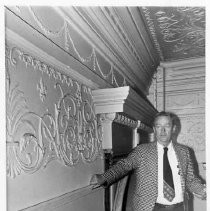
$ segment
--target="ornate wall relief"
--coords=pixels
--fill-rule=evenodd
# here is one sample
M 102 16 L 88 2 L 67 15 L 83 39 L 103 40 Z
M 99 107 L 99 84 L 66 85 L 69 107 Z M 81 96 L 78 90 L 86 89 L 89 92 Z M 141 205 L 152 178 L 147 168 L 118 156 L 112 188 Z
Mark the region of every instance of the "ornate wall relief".
M 107 81 L 115 87 L 126 86 L 127 82 L 124 76 L 116 68 L 114 64 L 103 57 L 101 53 L 91 44 L 85 39 L 82 36 L 71 24 L 68 18 L 63 14 L 61 14 L 61 10 L 57 11 L 53 10 L 53 12 L 59 20 L 59 24 L 53 22 L 54 26 L 50 25 L 49 27 L 49 22 L 43 12 L 40 8 L 34 7 L 28 7 L 27 9 L 31 17 L 30 21 L 39 30 L 46 36 L 51 39 L 68 52 L 75 57 L 81 62 L 87 66 L 93 71 L 105 80 Z M 52 27 L 57 27 L 55 31 Z M 63 25 L 60 27 L 61 23 Z M 24 13 L 21 14 L 24 15 Z
M 95 114 L 91 91 L 88 87 L 82 85 L 56 70 L 45 62 L 41 61 L 17 47 L 12 47 L 8 45 L 6 48 L 6 85 L 7 96 L 6 101 L 7 137 L 7 175 L 13 178 L 22 173 L 33 173 L 45 166 L 51 161 L 56 160 L 66 166 L 73 166 L 80 162 L 93 162 L 101 153 L 101 142 L 102 136 L 99 118 Z
M 194 149 L 195 153 L 203 153 L 205 150 L 205 127 L 204 129 L 205 121 L 204 116 L 195 117 L 191 116 L 192 117 L 182 117 L 181 119 L 182 125 L 181 132 L 178 137 L 178 141 L 183 144 L 189 146 Z
M 204 104 L 202 100 L 201 97 L 203 96 L 198 92 L 194 92 L 190 93 L 181 93 L 178 95 L 170 94 L 169 93 L 167 97 L 166 106 L 169 108 L 181 108 L 179 109 L 188 108 L 192 108 L 204 106 Z M 202 101 L 202 105 L 200 102 Z

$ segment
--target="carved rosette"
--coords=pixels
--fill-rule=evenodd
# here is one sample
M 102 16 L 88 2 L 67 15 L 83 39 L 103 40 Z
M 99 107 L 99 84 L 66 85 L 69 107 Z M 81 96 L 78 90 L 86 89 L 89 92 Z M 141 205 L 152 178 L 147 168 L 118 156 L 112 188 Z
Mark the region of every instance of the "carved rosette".
M 13 178 L 22 173 L 34 173 L 42 167 L 46 167 L 49 162 L 53 160 L 57 160 L 67 166 L 74 166 L 81 160 L 84 162 L 92 162 L 103 153 L 101 144 L 102 138 L 102 134 L 100 120 L 95 114 L 91 91 L 88 87 L 84 86 L 73 80 L 44 63 L 17 48 L 10 49 L 7 45 L 6 52 L 6 89 L 7 93 L 6 104 L 6 111 L 7 163 L 7 175 Z M 53 77 L 56 80 L 49 80 L 48 83 L 54 83 L 54 90 L 59 96 L 57 100 L 51 106 L 54 110 L 46 109 L 45 113 L 37 113 L 33 111 L 33 106 L 29 107 L 24 91 L 20 89 L 20 84 L 14 81 L 10 76 L 14 71 L 11 66 L 15 66 L 20 62 L 24 63 L 26 68 L 31 67 L 38 72 L 40 71 L 48 75 L 49 79 Z M 48 88 L 41 78 L 36 89 L 37 95 L 40 99 L 45 109 L 45 98 L 52 97 L 47 93 Z M 68 89 L 63 86 L 67 84 Z

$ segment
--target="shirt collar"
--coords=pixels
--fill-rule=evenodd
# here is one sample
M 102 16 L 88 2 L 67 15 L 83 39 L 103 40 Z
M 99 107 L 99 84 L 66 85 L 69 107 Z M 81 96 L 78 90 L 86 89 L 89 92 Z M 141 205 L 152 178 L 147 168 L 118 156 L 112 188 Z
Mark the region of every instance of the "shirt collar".
M 162 149 L 163 151 L 164 146 L 157 141 L 157 145 L 158 149 Z M 173 147 L 172 140 L 167 147 L 168 147 L 168 150 L 171 150 Z

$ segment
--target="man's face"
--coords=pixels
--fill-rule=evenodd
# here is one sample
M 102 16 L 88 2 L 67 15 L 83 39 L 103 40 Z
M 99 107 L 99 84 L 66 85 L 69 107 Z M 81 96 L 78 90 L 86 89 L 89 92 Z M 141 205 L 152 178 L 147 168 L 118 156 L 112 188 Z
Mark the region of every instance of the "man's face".
M 156 120 L 153 128 L 155 133 L 155 136 L 158 142 L 163 145 L 166 146 L 170 143 L 171 139 L 172 131 L 173 127 L 172 122 L 170 117 L 166 116 L 159 116 Z

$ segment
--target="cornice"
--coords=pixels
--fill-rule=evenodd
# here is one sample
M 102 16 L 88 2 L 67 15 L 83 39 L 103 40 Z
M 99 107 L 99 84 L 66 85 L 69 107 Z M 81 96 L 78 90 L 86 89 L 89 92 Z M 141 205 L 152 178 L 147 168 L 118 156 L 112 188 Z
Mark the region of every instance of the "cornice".
M 95 105 L 95 110 L 96 114 L 100 113 L 104 113 L 123 112 L 127 115 L 135 120 L 139 120 L 145 124 L 147 125 L 151 125 L 154 116 L 157 111 L 156 110 L 151 104 L 137 94 L 131 87 L 127 86 L 123 87 L 106 89 L 95 90 L 92 92 L 93 96 L 93 101 Z
M 129 87 L 127 86 L 118 88 L 111 89 L 113 88 L 107 89 L 101 89 L 95 90 L 92 92 L 93 96 L 93 100 L 95 105 L 95 110 L 96 114 L 101 113 L 108 113 L 119 112 L 123 112 L 123 107 L 126 99 L 129 93 Z

